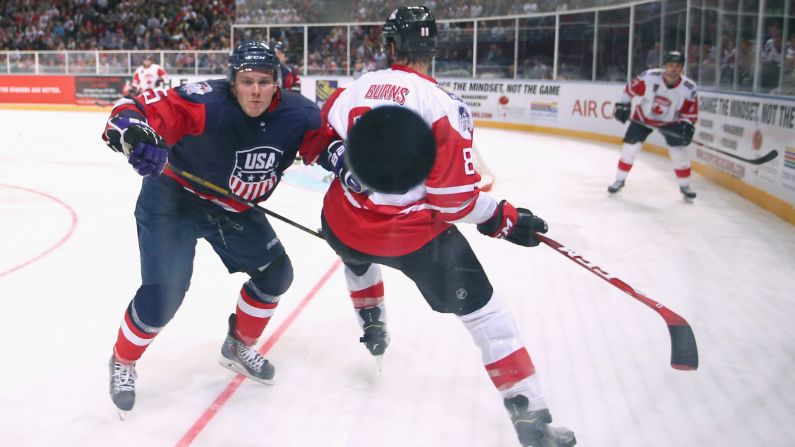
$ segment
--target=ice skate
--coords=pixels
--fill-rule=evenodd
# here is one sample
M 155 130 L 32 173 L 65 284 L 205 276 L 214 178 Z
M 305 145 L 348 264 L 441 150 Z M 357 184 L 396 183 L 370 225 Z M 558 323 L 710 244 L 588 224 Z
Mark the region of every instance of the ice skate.
M 376 306 L 360 309 L 358 312 L 363 321 L 363 326 L 364 334 L 358 341 L 364 343 L 369 352 L 374 356 L 379 371 L 381 371 L 383 366 L 383 355 L 389 343 L 389 336 L 386 330 L 386 324 L 380 320 L 381 313 L 381 309 Z
M 689 185 L 687 186 L 682 186 L 680 187 L 680 191 L 686 200 L 691 200 L 695 198 L 696 198 L 697 194 L 691 189 Z
M 611 194 L 615 194 L 625 186 L 625 181 L 623 180 L 616 180 L 614 183 L 609 186 L 607 190 Z
M 549 425 L 553 419 L 547 409 L 528 411 L 528 399 L 522 395 L 504 400 L 505 407 L 509 412 L 520 442 L 523 447 L 571 447 L 577 443 L 573 432 L 565 427 L 553 427 Z
M 235 336 L 236 318 L 235 314 L 231 314 L 229 318 L 229 331 L 221 350 L 222 355 L 218 362 L 223 366 L 235 372 L 246 376 L 258 382 L 265 384 L 272 385 L 275 372 L 275 368 L 254 348 L 246 345 Z
M 135 401 L 135 382 L 137 375 L 135 368 L 135 363 L 126 364 L 118 361 L 113 354 L 109 361 L 110 383 L 110 395 L 113 402 L 116 406 L 120 417 L 123 421 L 128 412 L 133 408 Z

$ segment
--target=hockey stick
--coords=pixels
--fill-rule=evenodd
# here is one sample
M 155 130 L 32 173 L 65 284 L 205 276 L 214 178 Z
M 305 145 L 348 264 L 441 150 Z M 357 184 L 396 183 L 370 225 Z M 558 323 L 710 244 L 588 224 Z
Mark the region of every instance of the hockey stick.
M 234 194 L 228 190 L 182 169 L 169 164 L 167 166 L 171 171 L 180 176 L 195 183 L 205 187 L 226 198 L 231 199 L 248 206 L 267 215 L 282 221 L 294 227 L 321 239 L 325 238 L 318 232 L 302 225 L 296 222 L 242 198 Z
M 778 151 L 774 149 L 761 157 L 753 159 L 745 158 L 706 144 L 696 140 L 691 140 L 692 143 L 702 147 L 722 154 L 729 157 L 754 165 L 760 165 L 773 160 L 778 156 Z M 643 123 L 633 120 L 632 122 L 645 126 L 654 128 L 664 135 L 679 137 L 679 135 L 661 127 L 652 125 L 647 123 Z
M 535 234 L 536 238 L 576 263 L 654 310 L 664 319 L 669 331 L 671 342 L 671 366 L 675 369 L 689 371 L 696 370 L 698 366 L 698 352 L 695 337 L 691 327 L 686 320 L 668 308 L 637 291 L 620 279 L 608 273 L 601 268 L 592 263 L 570 249 L 542 234 Z
M 636 291 L 632 287 L 589 262 L 561 244 L 541 234 L 535 234 L 538 239 L 590 271 L 653 309 L 661 315 L 666 322 L 671 338 L 672 349 L 671 364 L 673 368 L 683 370 L 695 370 L 698 366 L 698 355 L 695 338 L 692 330 L 686 320 L 661 304 L 656 302 Z M 168 168 L 177 175 L 203 186 L 217 193 L 222 196 L 239 202 L 288 224 L 321 239 L 325 238 L 318 232 L 260 206 L 235 195 L 228 190 L 175 166 L 169 164 Z
M 692 143 L 705 148 L 744 162 L 755 165 L 760 165 L 771 161 L 776 158 L 778 154 L 777 150 L 772 150 L 763 156 L 755 159 L 750 159 L 738 156 L 720 149 L 709 146 L 696 140 L 693 140 Z

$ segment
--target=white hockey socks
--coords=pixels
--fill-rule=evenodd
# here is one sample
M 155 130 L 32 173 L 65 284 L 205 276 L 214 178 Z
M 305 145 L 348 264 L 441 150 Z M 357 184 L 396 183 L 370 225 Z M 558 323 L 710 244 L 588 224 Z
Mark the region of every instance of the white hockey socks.
M 521 394 L 529 399 L 529 410 L 539 410 L 547 407 L 532 360 L 518 337 L 518 329 L 506 306 L 493 295 L 491 299 L 483 308 L 469 314 L 459 317 L 482 352 L 482 360 L 492 382 L 499 391 L 503 398 L 509 398 Z

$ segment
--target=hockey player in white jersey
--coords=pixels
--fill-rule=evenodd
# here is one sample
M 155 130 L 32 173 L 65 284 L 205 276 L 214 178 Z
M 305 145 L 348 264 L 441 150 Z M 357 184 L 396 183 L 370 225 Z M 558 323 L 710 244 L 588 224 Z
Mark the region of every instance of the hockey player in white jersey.
M 394 11 L 383 26 L 381 40 L 391 68 L 367 73 L 334 93 L 321 110 L 326 136 L 300 148 L 305 163 L 318 162 L 336 175 L 324 199 L 321 228 L 327 242 L 343 260 L 348 291 L 364 334 L 360 340 L 374 357 L 383 356 L 389 344 L 381 264 L 397 269 L 412 280 L 433 311 L 456 315 L 481 351 L 483 367 L 501 396 L 523 447 L 569 447 L 577 443 L 571 430 L 550 425 L 552 419 L 532 361 L 521 340 L 511 312 L 497 296 L 472 248 L 454 224 L 475 224 L 482 234 L 525 246 L 538 246 L 537 233 L 547 232 L 546 222 L 526 209 L 515 207 L 505 200 L 498 201 L 478 188 L 480 178 L 472 152 L 473 122 L 469 107 L 457 96 L 441 87 L 429 73 L 436 46 L 437 24 L 426 6 L 403 6 Z M 399 117 L 403 112 L 415 116 L 421 127 Z M 432 157 L 428 157 L 422 129 L 429 135 Z
M 165 70 L 159 65 L 154 63 L 151 56 L 148 55 L 143 58 L 142 65 L 135 70 L 129 94 L 134 95 L 138 94 L 144 91 L 153 89 L 159 86 L 168 87 L 169 77 Z
M 635 98 L 640 99 L 624 137 L 622 150 L 614 183 L 608 187 L 608 193 L 615 194 L 625 186 L 625 181 L 641 148 L 642 144 L 654 128 L 658 128 L 665 138 L 681 192 L 687 200 L 694 199 L 697 195 L 691 188 L 689 182 L 691 171 L 690 157 L 687 150 L 693 136 L 698 113 L 697 87 L 694 82 L 682 74 L 684 66 L 684 58 L 681 52 L 671 51 L 664 57 L 663 69 L 651 69 L 644 72 L 630 82 L 623 91 L 621 100 L 615 106 L 614 117 L 623 124 L 630 118 L 632 102 Z

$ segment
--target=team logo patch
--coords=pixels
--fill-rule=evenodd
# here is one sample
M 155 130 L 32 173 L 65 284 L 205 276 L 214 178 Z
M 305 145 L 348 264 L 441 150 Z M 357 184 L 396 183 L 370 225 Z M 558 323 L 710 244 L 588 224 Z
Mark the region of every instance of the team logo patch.
M 472 132 L 472 120 L 470 115 L 466 108 L 460 105 L 458 110 L 459 126 L 460 128 L 467 131 Z
M 236 195 L 246 200 L 253 201 L 268 194 L 280 180 L 275 171 L 283 151 L 269 146 L 260 146 L 250 149 L 238 151 L 236 155 L 236 163 L 229 180 L 230 190 Z
M 651 109 L 654 114 L 660 116 L 665 114 L 671 106 L 672 102 L 668 98 L 661 96 L 655 96 L 653 102 L 652 109 Z
M 468 293 L 466 289 L 464 288 L 460 288 L 456 290 L 456 298 L 459 300 L 464 300 L 468 295 Z
M 182 92 L 186 95 L 190 95 L 194 94 L 203 95 L 212 91 L 212 87 L 206 82 L 196 82 L 187 84 L 181 87 Z

